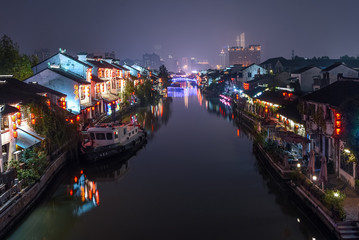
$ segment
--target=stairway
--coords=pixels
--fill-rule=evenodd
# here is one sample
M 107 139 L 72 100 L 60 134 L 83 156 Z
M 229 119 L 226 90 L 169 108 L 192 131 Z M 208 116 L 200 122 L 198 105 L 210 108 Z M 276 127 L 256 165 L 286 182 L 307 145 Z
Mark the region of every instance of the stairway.
M 342 222 L 337 224 L 337 228 L 340 235 L 340 239 L 344 239 L 342 240 L 349 239 L 357 239 L 359 240 L 359 222 L 357 221 L 349 221 L 347 222 Z

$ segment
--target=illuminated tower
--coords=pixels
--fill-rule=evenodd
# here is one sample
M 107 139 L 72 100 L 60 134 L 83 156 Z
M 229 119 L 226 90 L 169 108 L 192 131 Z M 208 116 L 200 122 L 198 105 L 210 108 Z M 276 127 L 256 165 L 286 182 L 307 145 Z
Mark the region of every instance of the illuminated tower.
M 245 48 L 245 33 L 244 32 L 240 34 L 240 47 Z
M 221 68 L 225 68 L 227 65 L 227 54 L 225 50 L 223 49 L 222 49 L 219 55 L 220 59 L 220 64 Z

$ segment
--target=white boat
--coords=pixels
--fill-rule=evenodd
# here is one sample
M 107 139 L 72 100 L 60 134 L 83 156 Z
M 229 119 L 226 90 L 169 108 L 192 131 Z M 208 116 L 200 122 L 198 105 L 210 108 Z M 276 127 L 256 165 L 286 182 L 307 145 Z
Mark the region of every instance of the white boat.
M 87 131 L 82 131 L 83 140 L 81 149 L 87 161 L 92 161 L 92 162 L 112 156 L 119 153 L 131 150 L 135 150 L 136 148 L 144 143 L 146 139 L 146 134 L 143 130 L 139 125 L 131 124 L 113 123 L 108 124 L 103 124 L 88 128 Z

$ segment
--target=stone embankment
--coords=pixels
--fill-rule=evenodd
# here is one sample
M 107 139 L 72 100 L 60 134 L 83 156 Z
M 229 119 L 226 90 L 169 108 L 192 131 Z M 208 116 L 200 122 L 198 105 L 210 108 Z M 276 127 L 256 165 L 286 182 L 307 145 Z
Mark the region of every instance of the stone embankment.
M 3 238 L 6 233 L 11 230 L 14 225 L 19 222 L 22 218 L 34 205 L 40 198 L 42 194 L 47 188 L 49 184 L 53 181 L 57 174 L 62 168 L 65 164 L 68 158 L 68 151 L 61 154 L 49 165 L 44 174 L 40 179 L 40 180 L 31 186 L 24 189 L 20 191 L 21 183 L 16 185 L 5 194 L 10 194 L 11 199 L 6 202 L 0 209 L 0 239 Z

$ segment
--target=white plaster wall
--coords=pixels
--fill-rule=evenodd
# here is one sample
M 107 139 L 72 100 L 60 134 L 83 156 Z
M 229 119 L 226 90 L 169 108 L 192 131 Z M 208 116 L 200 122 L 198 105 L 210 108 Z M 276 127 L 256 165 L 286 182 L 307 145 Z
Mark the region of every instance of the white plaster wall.
M 358 76 L 358 72 L 346 66 L 342 65 L 339 66 L 335 68 L 330 71 L 329 72 L 329 83 L 331 84 L 336 81 L 337 81 L 337 78 L 338 74 L 343 74 L 344 78 L 345 77 L 357 78 Z

